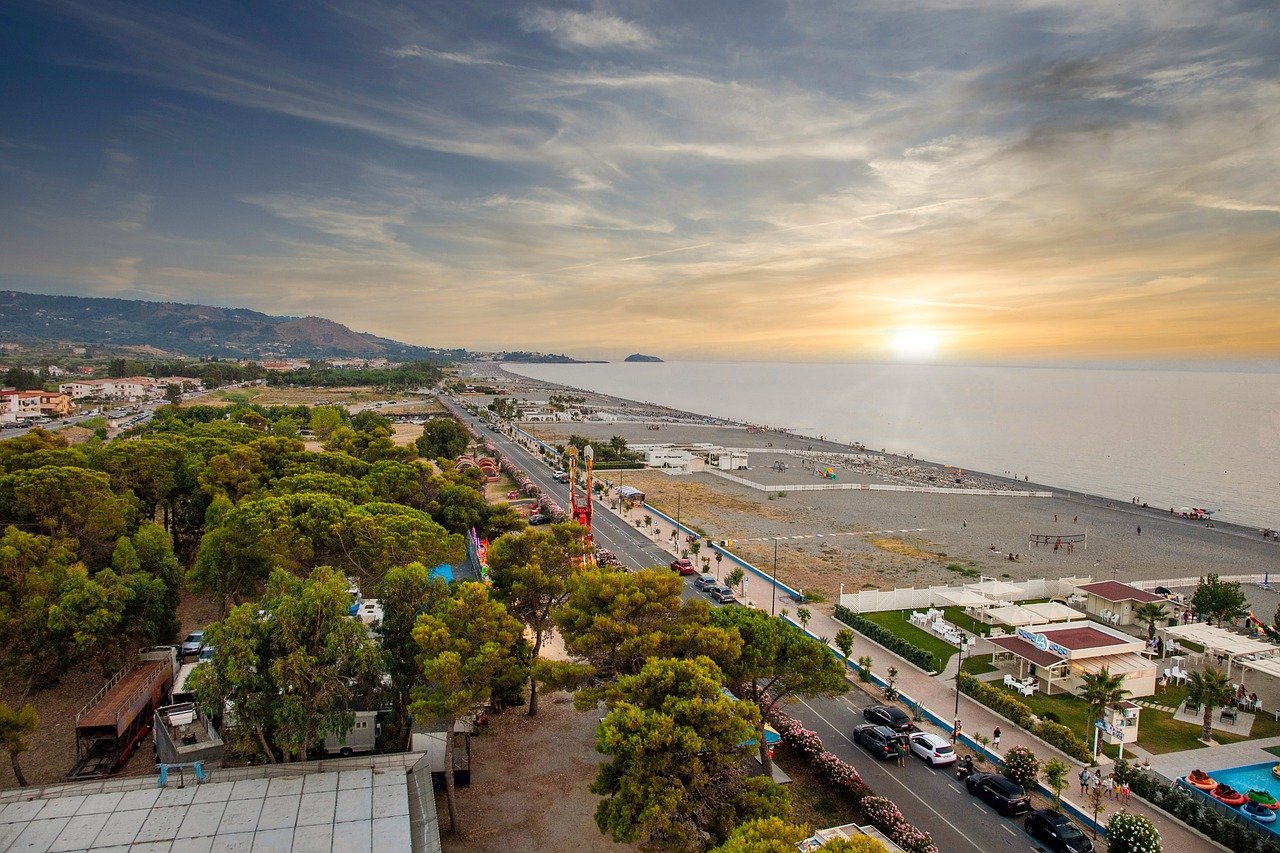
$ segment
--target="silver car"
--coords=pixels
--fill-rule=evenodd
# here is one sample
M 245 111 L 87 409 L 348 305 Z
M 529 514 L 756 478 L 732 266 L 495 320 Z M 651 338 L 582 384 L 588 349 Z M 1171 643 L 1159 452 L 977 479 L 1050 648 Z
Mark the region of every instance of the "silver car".
M 953 763 L 957 760 L 957 756 L 951 743 L 938 735 L 924 732 L 916 732 L 909 735 L 911 753 L 935 766 Z

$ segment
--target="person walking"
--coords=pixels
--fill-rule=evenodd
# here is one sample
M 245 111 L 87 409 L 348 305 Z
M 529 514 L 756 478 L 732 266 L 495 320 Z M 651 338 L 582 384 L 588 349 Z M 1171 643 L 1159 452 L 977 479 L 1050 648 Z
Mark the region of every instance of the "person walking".
M 958 743 L 962 732 L 962 725 L 960 719 L 956 718 L 953 728 L 952 739 L 953 744 Z
M 1080 771 L 1079 778 L 1080 786 L 1082 795 L 1087 795 L 1089 786 L 1089 782 L 1091 777 L 1088 768 L 1084 768 Z
M 1137 525 L 1137 535 L 1141 536 L 1142 530 L 1141 525 Z
M 1102 775 L 1100 769 L 1095 769 L 1091 781 L 1091 785 L 1095 788 L 1101 788 L 1102 784 Z
M 905 768 L 906 764 L 907 749 L 905 745 L 905 739 L 899 738 L 895 744 L 895 753 L 898 766 Z
M 1127 780 L 1121 783 L 1119 791 L 1121 800 L 1126 803 L 1130 802 L 1131 796 L 1131 791 L 1130 784 Z
M 1107 799 L 1113 799 L 1115 795 L 1115 777 L 1113 773 L 1104 778 L 1102 784 L 1104 795 Z
M 994 728 L 992 742 L 992 747 L 997 750 L 1000 748 L 1001 734 L 1001 729 L 998 725 Z

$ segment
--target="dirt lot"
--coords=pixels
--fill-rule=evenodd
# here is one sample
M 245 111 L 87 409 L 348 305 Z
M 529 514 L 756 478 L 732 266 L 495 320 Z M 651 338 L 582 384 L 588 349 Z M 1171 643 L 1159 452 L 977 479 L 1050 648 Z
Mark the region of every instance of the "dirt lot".
M 75 761 L 74 718 L 106 680 L 96 673 L 73 668 L 55 687 L 31 693 L 27 700 L 35 705 L 42 725 L 31 739 L 31 748 L 19 759 L 29 784 L 36 785 L 62 782 Z M 217 603 L 204 598 L 187 595 L 180 604 L 178 616 L 182 629 L 176 643 L 190 631 L 206 625 L 220 617 Z M 146 775 L 154 772 L 150 747 L 145 745 L 132 758 L 121 775 Z M 9 761 L 0 761 L 0 788 L 17 787 Z M 0 699 L 11 704 L 18 702 L 19 694 L 7 680 L 0 689 Z

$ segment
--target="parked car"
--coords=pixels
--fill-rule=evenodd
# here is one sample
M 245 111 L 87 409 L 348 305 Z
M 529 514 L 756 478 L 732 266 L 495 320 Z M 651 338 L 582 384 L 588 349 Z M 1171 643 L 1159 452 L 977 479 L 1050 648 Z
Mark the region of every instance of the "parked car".
M 731 588 L 724 586 L 718 586 L 712 588 L 710 592 L 710 597 L 718 603 L 724 605 L 737 603 L 736 598 Z
M 529 525 L 540 525 L 549 523 L 551 521 L 547 516 L 537 513 L 530 515 L 527 520 Z
M 707 592 L 718 586 L 718 581 L 713 575 L 707 574 L 701 574 L 693 583 L 696 590 Z
M 553 479 L 560 483 L 568 483 L 570 479 L 569 473 L 562 471 L 558 471 L 553 475 Z
M 1039 841 L 1052 853 L 1092 853 L 1094 848 L 1091 842 L 1084 834 L 1070 819 L 1058 812 L 1050 809 L 1038 809 L 1027 816 L 1024 826 L 1027 834 Z
M 905 733 L 912 730 L 912 722 L 908 714 L 903 710 L 895 706 L 877 705 L 863 710 L 864 719 L 869 722 L 887 727 L 896 731 Z
M 696 574 L 697 571 L 692 562 L 686 558 L 680 558 L 670 563 L 670 568 L 682 575 L 689 575 Z
M 1004 815 L 1011 817 L 1031 810 L 1030 799 L 1023 787 L 998 774 L 978 772 L 969 776 L 965 783 L 969 793 L 986 801 Z
M 197 630 L 188 634 L 181 644 L 180 649 L 180 657 L 185 659 L 188 655 L 198 655 L 204 647 L 204 630 Z
M 927 761 L 933 766 L 937 766 L 949 764 L 956 762 L 957 756 L 951 743 L 940 736 L 932 733 L 922 732 L 916 732 L 909 735 L 910 747 L 911 751 L 921 759 Z
M 856 726 L 853 731 L 853 740 L 862 746 L 881 761 L 895 756 L 900 737 L 898 733 L 887 727 L 868 723 Z
M 197 662 L 200 663 L 205 663 L 211 661 L 213 658 L 215 650 L 213 646 L 206 646 L 201 649 Z

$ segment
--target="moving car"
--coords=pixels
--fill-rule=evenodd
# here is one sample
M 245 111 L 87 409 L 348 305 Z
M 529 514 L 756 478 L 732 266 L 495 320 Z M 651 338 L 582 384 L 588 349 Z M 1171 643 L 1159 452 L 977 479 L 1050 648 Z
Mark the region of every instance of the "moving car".
M 899 707 L 885 705 L 876 705 L 863 710 L 864 719 L 869 722 L 884 726 L 897 731 L 905 733 L 911 731 L 912 723 L 908 714 Z
M 694 588 L 700 591 L 708 592 L 718 586 L 718 581 L 713 575 L 707 574 L 702 574 L 693 582 Z
M 1031 810 L 1030 799 L 1023 787 L 998 774 L 981 772 L 970 775 L 965 783 L 969 793 L 982 799 L 994 807 L 999 812 L 1009 817 Z
M 862 724 L 855 727 L 853 731 L 853 740 L 868 750 L 872 755 L 881 760 L 885 760 L 895 755 L 900 737 L 898 733 L 886 727 L 872 724 Z
M 689 575 L 696 574 L 697 571 L 692 562 L 686 558 L 681 558 L 674 561 L 670 564 L 670 568 L 682 575 Z
M 910 748 L 913 753 L 923 760 L 927 761 L 933 766 L 937 766 L 949 764 L 956 762 L 957 756 L 951 743 L 938 735 L 925 732 L 916 732 L 909 735 Z
M 712 588 L 709 593 L 710 597 L 721 605 L 738 603 L 731 588 L 724 586 L 718 586 Z
M 1070 819 L 1058 812 L 1050 809 L 1039 809 L 1026 816 L 1025 825 L 1026 833 L 1039 841 L 1052 853 L 1092 853 L 1094 848 L 1091 842 L 1084 834 Z
M 568 483 L 570 479 L 569 473 L 562 471 L 558 471 L 553 475 L 553 479 L 560 483 Z
M 198 655 L 204 647 L 204 630 L 197 630 L 188 634 L 181 644 L 180 649 L 180 658 L 184 658 L 191 655 Z

